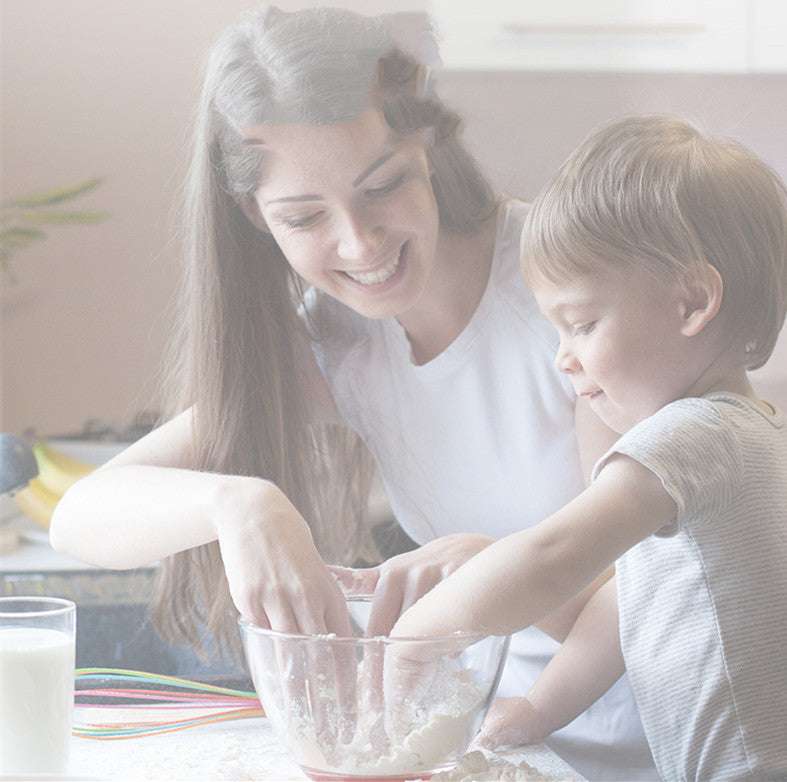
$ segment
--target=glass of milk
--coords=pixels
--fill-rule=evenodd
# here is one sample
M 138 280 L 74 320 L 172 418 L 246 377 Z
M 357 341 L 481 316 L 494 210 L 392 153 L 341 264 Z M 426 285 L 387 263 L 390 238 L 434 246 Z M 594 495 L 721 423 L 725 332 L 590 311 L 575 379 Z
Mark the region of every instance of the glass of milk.
M 0 775 L 29 774 L 66 774 L 71 737 L 74 696 L 76 607 L 70 600 L 48 597 L 0 597 Z

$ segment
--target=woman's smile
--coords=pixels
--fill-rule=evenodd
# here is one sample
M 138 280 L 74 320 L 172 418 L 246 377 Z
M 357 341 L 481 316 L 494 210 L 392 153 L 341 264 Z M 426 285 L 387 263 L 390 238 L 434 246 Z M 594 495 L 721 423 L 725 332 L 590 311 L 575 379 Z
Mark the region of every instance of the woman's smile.
M 401 244 L 395 256 L 382 264 L 369 270 L 359 270 L 355 271 L 347 270 L 341 270 L 342 274 L 346 276 L 352 282 L 357 284 L 370 291 L 379 292 L 389 289 L 399 282 L 406 271 L 409 240 Z

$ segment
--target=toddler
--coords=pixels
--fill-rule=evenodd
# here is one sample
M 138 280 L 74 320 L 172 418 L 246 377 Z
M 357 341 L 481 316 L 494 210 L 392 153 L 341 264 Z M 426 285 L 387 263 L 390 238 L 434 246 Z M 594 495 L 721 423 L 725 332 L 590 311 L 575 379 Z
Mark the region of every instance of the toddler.
M 519 709 L 518 739 L 537 741 L 573 719 L 607 689 L 626 667 L 659 773 L 666 780 L 787 780 L 787 429 L 782 412 L 756 395 L 746 374 L 767 362 L 784 321 L 787 291 L 787 197 L 783 183 L 767 165 L 736 143 L 709 138 L 678 118 L 636 116 L 603 127 L 577 149 L 533 204 L 523 232 L 522 267 L 540 308 L 561 337 L 556 363 L 600 418 L 621 437 L 594 467 L 592 484 L 572 502 L 536 526 L 497 541 L 463 565 L 401 616 L 392 634 L 408 636 L 447 635 L 461 630 L 504 635 L 543 620 L 615 564 L 615 574 L 590 595 L 571 626 L 559 633 L 563 645 Z

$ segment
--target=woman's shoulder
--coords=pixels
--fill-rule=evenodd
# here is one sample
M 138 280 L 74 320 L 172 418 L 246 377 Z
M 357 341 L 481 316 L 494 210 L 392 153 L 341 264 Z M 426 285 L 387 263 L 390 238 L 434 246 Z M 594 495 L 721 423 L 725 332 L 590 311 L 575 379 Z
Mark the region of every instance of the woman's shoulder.
M 513 316 L 525 326 L 551 353 L 557 349 L 558 340 L 555 330 L 541 313 L 531 289 L 526 284 L 521 270 L 520 255 L 521 236 L 529 204 L 517 199 L 507 199 L 501 203 L 498 219 L 498 223 L 492 283 L 494 287 L 493 294 L 504 302 L 504 307 L 499 308 L 500 317 Z
M 530 203 L 522 199 L 514 197 L 504 197 L 501 202 L 501 214 L 505 219 L 509 220 L 514 227 L 518 226 L 520 232 L 526 215 L 530 208 Z
M 507 199 L 501 202 L 498 212 L 493 267 L 492 274 L 499 287 L 514 288 L 529 292 L 522 277 L 520 266 L 520 254 L 521 238 L 525 219 L 528 209 L 528 204 L 518 199 Z

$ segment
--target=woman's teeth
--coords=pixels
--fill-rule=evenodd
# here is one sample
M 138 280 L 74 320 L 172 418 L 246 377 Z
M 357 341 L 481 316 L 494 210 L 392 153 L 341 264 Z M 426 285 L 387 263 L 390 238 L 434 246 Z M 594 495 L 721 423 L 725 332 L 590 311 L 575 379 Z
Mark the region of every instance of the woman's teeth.
M 379 284 L 389 279 L 398 269 L 401 259 L 401 251 L 389 264 L 375 271 L 363 273 L 345 271 L 345 274 L 358 283 L 365 285 Z

